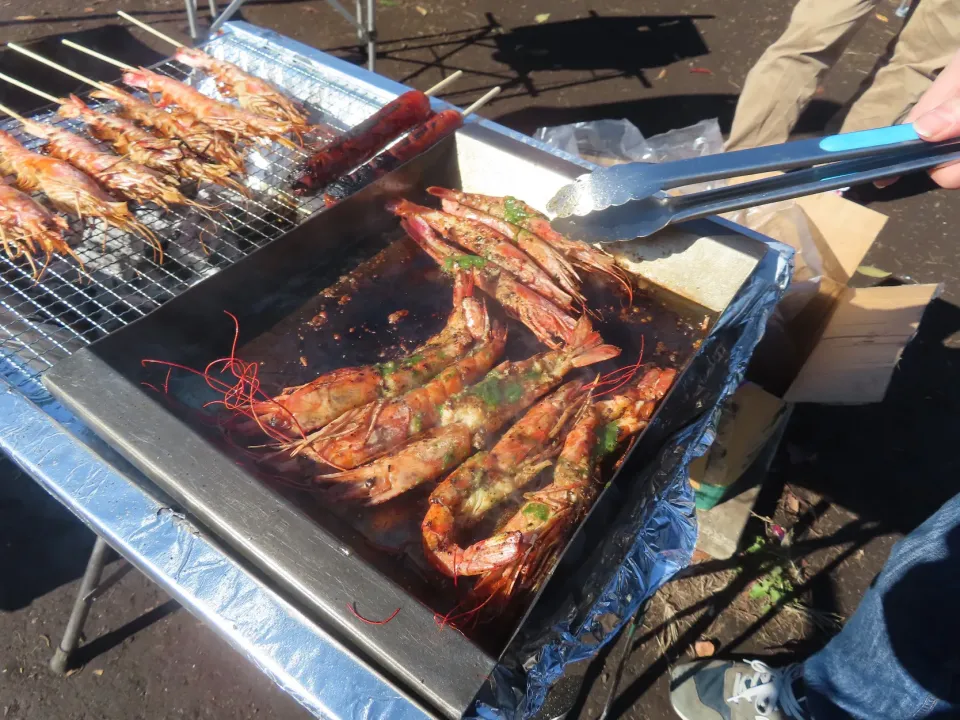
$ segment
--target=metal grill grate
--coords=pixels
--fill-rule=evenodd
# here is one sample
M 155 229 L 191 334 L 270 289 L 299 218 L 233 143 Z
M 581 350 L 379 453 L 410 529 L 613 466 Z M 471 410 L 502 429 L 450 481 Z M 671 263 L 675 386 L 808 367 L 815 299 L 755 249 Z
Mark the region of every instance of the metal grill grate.
M 222 212 L 210 214 L 193 208 L 175 208 L 168 212 L 152 206 L 130 206 L 136 216 L 162 240 L 165 260 L 158 265 L 148 245 L 138 237 L 91 222 L 74 222 L 68 241 L 84 261 L 87 273 L 82 275 L 73 260 L 56 257 L 36 283 L 27 264 L 0 253 L 0 360 L 4 376 L 19 386 L 35 385 L 40 375 L 59 360 L 111 332 L 143 316 L 203 278 L 227 266 L 295 227 L 323 205 L 319 198 L 296 198 L 288 190 L 306 153 L 271 144 L 249 148 L 247 155 L 249 199 L 220 187 L 204 186 L 196 196 L 197 201 L 218 206 Z M 287 49 L 227 32 L 208 43 L 203 49 L 269 81 L 306 104 L 314 121 L 341 130 L 354 126 L 389 100 L 381 93 L 351 85 L 348 77 L 301 58 Z M 206 94 L 222 99 L 213 80 L 174 61 L 165 61 L 152 69 L 190 83 Z M 81 122 L 60 119 L 52 107 L 36 112 L 32 117 L 88 136 Z M 27 147 L 35 149 L 43 142 L 23 133 L 15 121 L 2 124 Z M 88 104 L 112 113 L 114 104 L 85 97 Z

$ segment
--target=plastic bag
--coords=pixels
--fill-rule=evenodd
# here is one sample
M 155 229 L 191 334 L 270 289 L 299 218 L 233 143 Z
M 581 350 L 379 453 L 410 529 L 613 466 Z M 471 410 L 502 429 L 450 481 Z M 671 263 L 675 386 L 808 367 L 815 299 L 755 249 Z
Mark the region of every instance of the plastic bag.
M 552 127 L 539 128 L 534 135 L 536 139 L 596 164 L 607 166 L 627 162 L 644 162 L 657 163 L 705 156 L 723 152 L 723 140 L 717 119 L 704 120 L 688 127 L 672 130 L 646 139 L 636 126 L 624 119 L 606 119 Z M 725 182 L 721 180 L 686 187 L 684 193 L 723 186 Z

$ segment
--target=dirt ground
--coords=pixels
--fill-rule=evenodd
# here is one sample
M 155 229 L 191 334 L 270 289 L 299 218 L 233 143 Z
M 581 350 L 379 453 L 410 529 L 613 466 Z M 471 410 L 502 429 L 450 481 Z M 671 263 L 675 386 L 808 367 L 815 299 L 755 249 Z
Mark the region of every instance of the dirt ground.
M 960 202 L 915 178 L 882 191 L 860 190 L 857 197 L 892 217 L 866 262 L 915 281 L 944 283 L 944 293 L 928 310 L 919 336 L 905 354 L 886 402 L 865 408 L 799 407 L 756 511 L 790 532 L 788 545 L 773 540 L 728 562 L 702 561 L 651 601 L 641 626 L 606 649 L 597 661 L 571 670 L 550 699 L 542 717 L 597 718 L 611 695 L 611 717 L 671 718 L 664 675 L 671 662 L 689 656 L 696 641 L 709 641 L 717 652 L 800 656 L 819 646 L 852 611 L 899 535 L 912 529 L 958 489 L 958 462 L 954 449 L 960 406 L 956 369 L 960 335 L 960 248 L 955 241 Z M 527 1 L 378 0 L 378 72 L 423 89 L 457 68 L 466 75 L 445 97 L 464 105 L 495 84 L 504 90 L 481 114 L 527 133 L 543 126 L 600 118 L 630 118 L 646 136 L 715 116 L 726 131 L 747 69 L 786 25 L 782 0 L 651 0 L 641 6 L 615 0 Z M 45 666 L 72 604 L 92 538 L 88 531 L 29 479 L 6 465 L 0 471 L 0 707 L 4 720 L 175 718 L 306 718 L 306 714 L 265 677 L 144 578 L 117 560 L 107 570 L 121 576 L 97 601 L 87 626 L 81 669 L 65 679 L 51 677 Z M 151 62 L 170 52 L 158 39 L 125 29 L 113 11 L 132 12 L 177 38 L 187 39 L 183 5 L 175 0 L 0 1 L 0 39 L 27 43 L 87 74 L 112 80 L 114 69 L 61 47 L 60 38 L 69 37 L 135 64 Z M 885 0 L 878 15 L 868 21 L 801 121 L 799 134 L 824 132 L 899 30 L 895 0 Z M 324 1 L 249 2 L 242 18 L 349 59 L 363 61 L 347 24 Z M 0 69 L 59 95 L 75 85 L 7 51 L 0 54 Z M 771 596 L 749 597 L 754 579 L 781 577 L 778 587 L 803 601 L 810 611 L 769 610 Z M 37 104 L 31 96 L 0 86 L 0 101 L 23 110 Z M 758 518 L 748 532 L 744 549 L 770 534 L 769 523 Z

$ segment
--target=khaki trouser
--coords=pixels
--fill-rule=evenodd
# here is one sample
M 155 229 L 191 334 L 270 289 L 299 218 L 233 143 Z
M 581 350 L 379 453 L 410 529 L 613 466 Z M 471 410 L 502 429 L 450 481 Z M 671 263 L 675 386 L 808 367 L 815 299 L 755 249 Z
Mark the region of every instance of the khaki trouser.
M 822 77 L 837 62 L 857 30 L 875 11 L 881 0 L 799 0 L 783 35 L 767 49 L 749 73 L 739 99 L 727 146 L 727 150 L 785 142 L 803 110 L 811 100 Z M 846 132 L 890 125 L 902 119 L 960 47 L 960 0 L 914 0 L 918 3 L 897 39 L 893 56 L 876 74 L 872 82 L 854 102 L 840 130 Z

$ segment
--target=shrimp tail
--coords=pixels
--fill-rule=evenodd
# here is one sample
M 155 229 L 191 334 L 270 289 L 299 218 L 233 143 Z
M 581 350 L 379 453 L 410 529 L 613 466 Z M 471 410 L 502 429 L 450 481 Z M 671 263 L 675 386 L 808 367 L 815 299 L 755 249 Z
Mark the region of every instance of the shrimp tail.
M 594 331 L 588 318 L 585 314 L 578 321 L 570 340 L 570 345 L 576 351 L 571 363 L 576 367 L 584 367 L 616 357 L 622 352 L 619 347 L 603 343 L 602 338 L 598 332 Z

